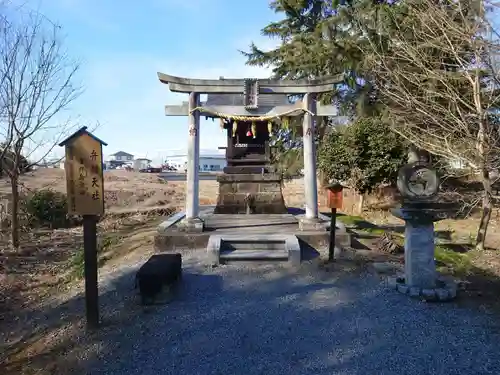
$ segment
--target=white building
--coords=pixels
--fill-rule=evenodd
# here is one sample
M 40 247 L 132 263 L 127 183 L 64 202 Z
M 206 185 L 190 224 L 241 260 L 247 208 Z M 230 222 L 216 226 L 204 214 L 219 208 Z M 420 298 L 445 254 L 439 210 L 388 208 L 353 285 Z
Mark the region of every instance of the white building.
M 123 151 L 120 151 L 110 155 L 110 161 L 128 162 L 132 162 L 134 159 L 134 155 L 127 153 Z
M 221 172 L 226 165 L 225 155 L 221 154 L 220 155 L 214 154 L 216 155 L 200 155 L 199 162 L 199 171 L 206 172 Z M 181 172 L 185 172 L 187 164 L 187 155 L 175 155 L 166 158 L 166 164 L 172 167 Z
M 134 155 L 128 153 L 123 151 L 120 151 L 113 154 L 109 155 L 109 159 L 105 163 L 107 168 L 110 169 L 120 168 L 127 167 L 133 167 Z
M 134 158 L 133 166 L 135 170 L 139 170 L 148 168 L 151 165 L 152 161 L 152 160 L 145 158 L 136 158 L 135 160 Z

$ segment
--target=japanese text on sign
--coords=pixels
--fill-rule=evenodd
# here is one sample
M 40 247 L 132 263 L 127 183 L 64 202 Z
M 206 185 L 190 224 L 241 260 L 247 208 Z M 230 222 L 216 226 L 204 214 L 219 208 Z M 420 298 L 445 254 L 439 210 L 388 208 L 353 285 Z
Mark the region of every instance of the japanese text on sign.
M 79 191 L 78 189 L 80 195 L 85 195 L 86 193 L 86 187 L 85 180 L 87 176 L 87 172 L 85 168 L 84 161 L 83 159 L 80 159 L 79 174 L 78 180 L 79 182 L 78 187 Z
M 92 137 L 87 134 L 82 134 L 69 146 L 67 146 L 66 158 L 67 178 L 67 190 L 70 203 L 69 210 L 70 214 L 89 215 L 99 215 L 104 212 L 102 162 L 102 147 L 100 143 Z

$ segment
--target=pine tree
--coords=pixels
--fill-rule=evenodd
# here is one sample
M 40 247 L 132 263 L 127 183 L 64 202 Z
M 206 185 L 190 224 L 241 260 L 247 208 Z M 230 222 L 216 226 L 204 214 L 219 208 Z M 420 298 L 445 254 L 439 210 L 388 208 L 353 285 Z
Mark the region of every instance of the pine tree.
M 266 25 L 261 31 L 262 35 L 281 40 L 281 45 L 271 51 L 264 51 L 252 42 L 249 52 L 242 52 L 247 58 L 247 64 L 255 66 L 271 66 L 274 78 L 286 79 L 315 78 L 332 75 L 342 75 L 344 80 L 330 93 L 319 98 L 322 102 L 337 104 L 346 115 L 372 115 L 376 102 L 374 88 L 369 78 L 369 72 L 364 72 L 364 59 L 359 45 L 366 42 L 366 33 L 373 33 L 377 28 L 379 5 L 372 0 L 341 1 L 311 0 L 273 0 L 269 7 L 275 12 L 283 15 L 283 20 Z M 395 0 L 385 6 L 394 6 Z
M 366 9 L 366 19 L 373 17 L 373 2 L 367 0 L 346 2 L 318 0 L 273 0 L 269 7 L 276 13 L 283 15 L 283 19 L 265 26 L 261 31 L 263 35 L 281 40 L 281 45 L 271 51 L 264 51 L 252 43 L 249 52 L 242 52 L 247 58 L 247 64 L 255 66 L 271 66 L 274 78 L 285 79 L 316 78 L 332 75 L 339 75 L 344 78 L 330 93 L 321 95 L 318 99 L 323 103 L 337 105 L 343 114 L 352 115 L 373 115 L 377 98 L 370 81 L 363 72 L 363 57 L 358 46 L 362 38 L 359 28 L 353 17 L 353 9 Z M 300 132 L 280 132 L 276 142 L 278 146 L 291 144 L 296 147 L 281 147 L 276 150 L 278 160 L 283 160 L 297 165 L 295 158 L 301 158 L 301 142 L 295 142 L 296 138 L 301 138 Z M 319 146 L 327 129 L 332 123 L 331 119 L 321 117 L 318 122 L 317 142 Z

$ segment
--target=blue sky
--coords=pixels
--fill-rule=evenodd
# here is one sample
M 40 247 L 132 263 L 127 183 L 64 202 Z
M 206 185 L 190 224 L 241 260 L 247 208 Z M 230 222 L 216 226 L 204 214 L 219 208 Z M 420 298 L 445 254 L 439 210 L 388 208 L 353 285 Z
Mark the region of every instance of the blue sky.
M 197 78 L 209 78 L 268 77 L 270 72 L 265 69 L 245 66 L 245 59 L 237 49 L 246 49 L 252 40 L 264 48 L 272 48 L 276 42 L 260 36 L 260 29 L 277 17 L 268 7 L 269 0 L 236 1 L 221 0 L 41 0 L 28 1 L 26 6 L 36 9 L 62 26 L 65 37 L 64 45 L 70 55 L 82 62 L 77 78 L 85 88 L 83 95 L 71 105 L 70 114 L 86 125 L 101 123 L 95 134 L 109 144 L 104 151 L 105 155 L 121 150 L 140 156 L 145 156 L 158 162 L 166 155 L 185 152 L 188 129 L 187 117 L 164 117 L 164 104 L 178 104 L 187 99 L 187 95 L 170 93 L 167 86 L 158 81 L 156 73 L 160 71 L 169 74 Z M 203 120 L 201 124 L 201 152 L 216 152 L 218 146 L 224 146 L 225 139 L 217 121 Z M 56 154 L 62 154 L 62 150 L 57 149 Z

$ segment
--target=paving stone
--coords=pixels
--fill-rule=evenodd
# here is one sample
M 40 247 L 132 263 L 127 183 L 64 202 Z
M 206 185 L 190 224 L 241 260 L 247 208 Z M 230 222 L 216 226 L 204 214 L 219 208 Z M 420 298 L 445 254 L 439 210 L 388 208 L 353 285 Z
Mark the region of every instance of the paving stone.
M 436 288 L 436 293 L 438 300 L 443 301 L 449 300 L 450 299 L 450 295 L 448 290 L 443 288 L 438 288 L 437 290 Z
M 421 289 L 417 287 L 410 287 L 409 290 L 409 296 L 412 297 L 416 297 L 420 296 Z
M 436 293 L 434 289 L 423 289 L 421 293 L 422 297 L 426 299 L 424 300 L 432 301 L 436 299 Z
M 392 289 L 397 289 L 398 284 L 397 279 L 397 277 L 388 277 L 387 280 L 387 286 Z
M 388 262 L 374 262 L 372 265 L 376 272 L 381 273 L 393 273 L 396 271 L 396 267 L 392 263 Z
M 397 289 L 400 293 L 404 294 L 408 293 L 409 287 L 405 285 L 401 284 L 398 284 Z

